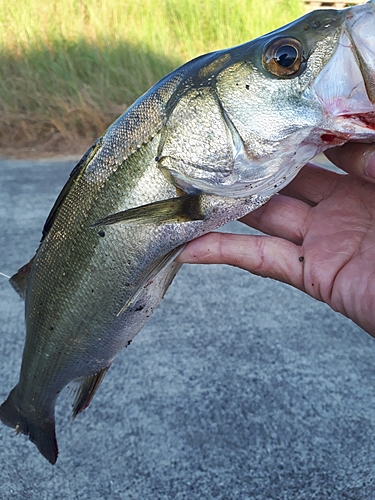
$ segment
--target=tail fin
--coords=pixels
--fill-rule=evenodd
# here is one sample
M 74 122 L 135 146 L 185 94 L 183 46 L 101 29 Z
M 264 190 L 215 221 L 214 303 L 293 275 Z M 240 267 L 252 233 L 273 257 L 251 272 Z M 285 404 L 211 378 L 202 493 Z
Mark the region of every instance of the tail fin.
M 17 404 L 17 385 L 10 393 L 6 401 L 0 407 L 0 420 L 5 424 L 15 429 L 16 433 L 22 433 L 29 436 L 29 439 L 36 445 L 43 456 L 52 464 L 56 462 L 58 454 L 58 450 L 55 432 L 55 423 L 54 418 L 47 418 L 36 421 L 28 420 L 20 408 Z

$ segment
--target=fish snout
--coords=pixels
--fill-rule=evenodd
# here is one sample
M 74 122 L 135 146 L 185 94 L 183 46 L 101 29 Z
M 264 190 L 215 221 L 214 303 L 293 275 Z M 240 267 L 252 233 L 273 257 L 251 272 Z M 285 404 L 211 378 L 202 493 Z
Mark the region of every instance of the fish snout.
M 323 107 L 325 115 L 334 119 L 338 128 L 342 132 L 350 130 L 354 133 L 366 130 L 372 134 L 375 126 L 375 1 L 371 1 L 363 5 L 358 5 L 344 10 L 345 17 L 336 50 L 330 59 L 312 84 L 317 97 Z

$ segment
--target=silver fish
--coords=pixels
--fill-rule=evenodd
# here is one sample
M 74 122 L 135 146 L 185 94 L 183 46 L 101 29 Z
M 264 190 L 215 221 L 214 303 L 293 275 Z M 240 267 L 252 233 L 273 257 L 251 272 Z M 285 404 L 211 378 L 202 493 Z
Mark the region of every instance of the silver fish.
M 292 180 L 306 161 L 328 148 L 352 140 L 370 142 L 375 140 L 375 2 L 346 9 L 315 11 L 278 30 L 237 47 L 208 54 L 194 59 L 164 78 L 133 104 L 90 149 L 74 169 L 45 223 L 42 240 L 34 258 L 11 278 L 11 283 L 26 301 L 26 339 L 19 381 L 0 408 L 0 418 L 6 424 L 27 435 L 53 465 L 58 453 L 55 431 L 54 407 L 59 393 L 72 380 L 82 380 L 73 411 L 74 416 L 86 408 L 117 353 L 129 343 L 149 319 L 181 266 L 173 261 L 187 242 L 257 208 Z

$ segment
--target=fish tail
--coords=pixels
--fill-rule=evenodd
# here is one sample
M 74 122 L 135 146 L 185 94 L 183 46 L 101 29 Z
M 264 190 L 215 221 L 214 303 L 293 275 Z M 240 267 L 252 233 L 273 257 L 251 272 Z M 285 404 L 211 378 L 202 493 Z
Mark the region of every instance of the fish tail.
M 22 433 L 29 436 L 30 441 L 36 445 L 43 456 L 52 464 L 56 462 L 58 454 L 58 449 L 55 431 L 55 422 L 54 417 L 48 417 L 36 422 L 28 418 L 24 413 L 18 404 L 17 389 L 17 385 L 10 393 L 6 400 L 0 407 L 0 420 L 6 425 L 15 429 L 16 433 Z

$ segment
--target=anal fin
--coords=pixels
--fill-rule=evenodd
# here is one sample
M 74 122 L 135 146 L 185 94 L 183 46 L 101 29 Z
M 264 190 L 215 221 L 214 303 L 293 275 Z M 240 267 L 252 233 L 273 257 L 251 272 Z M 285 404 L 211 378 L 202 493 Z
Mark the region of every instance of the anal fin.
M 109 366 L 103 369 L 95 375 L 83 379 L 77 391 L 77 395 L 74 402 L 72 414 L 74 418 L 81 412 L 88 407 L 92 400 L 97 390 L 109 368 Z

